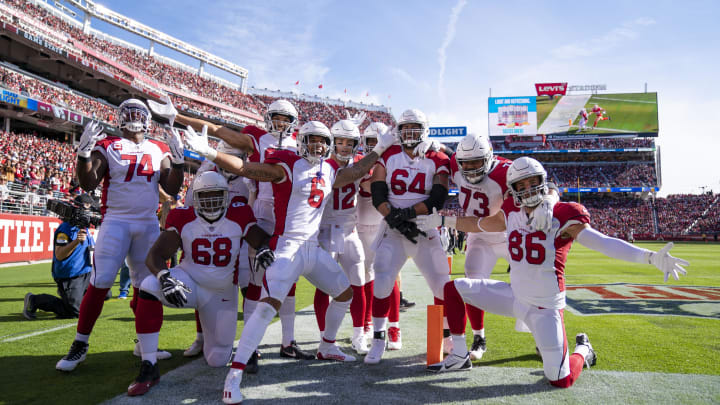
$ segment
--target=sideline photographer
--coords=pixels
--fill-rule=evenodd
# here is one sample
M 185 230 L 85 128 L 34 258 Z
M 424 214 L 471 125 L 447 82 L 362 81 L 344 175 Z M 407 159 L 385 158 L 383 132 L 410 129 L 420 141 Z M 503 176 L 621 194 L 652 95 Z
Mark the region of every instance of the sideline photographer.
M 52 263 L 52 275 L 58 287 L 59 298 L 48 294 L 37 294 L 27 293 L 24 300 L 23 316 L 30 320 L 34 320 L 38 309 L 48 312 L 54 312 L 58 318 L 77 318 L 82 299 L 89 282 L 92 268 L 92 254 L 95 244 L 94 240 L 88 229 L 89 224 L 99 226 L 99 217 L 89 210 L 94 203 L 91 195 L 83 194 L 76 197 L 74 205 L 56 201 L 48 202 L 48 208 L 54 212 L 58 213 L 63 221 L 54 233 L 54 251 Z

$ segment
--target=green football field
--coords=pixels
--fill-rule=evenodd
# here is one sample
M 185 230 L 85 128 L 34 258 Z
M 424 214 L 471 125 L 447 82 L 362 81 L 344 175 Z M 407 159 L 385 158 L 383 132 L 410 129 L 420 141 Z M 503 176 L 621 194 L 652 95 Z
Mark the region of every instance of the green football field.
M 596 116 L 590 112 L 596 103 L 606 110 L 606 115 L 612 119 L 598 122 L 597 128 L 578 132 L 578 117 L 573 122 L 573 127 L 567 133 L 578 133 L 607 134 L 615 132 L 658 132 L 658 118 L 657 93 L 628 93 L 624 94 L 611 94 L 593 95 L 586 104 L 585 107 L 590 115 L 586 127 L 591 129 Z
M 140 361 L 131 354 L 134 336 L 133 316 L 127 302 L 114 299 L 107 302 L 91 338 L 88 358 L 74 372 L 67 374 L 55 370 L 54 365 L 66 352 L 75 334 L 74 320 L 57 320 L 46 314 L 39 314 L 36 321 L 27 321 L 21 315 L 24 293 L 54 293 L 49 264 L 0 268 L 0 318 L 4 325 L 0 334 L 0 354 L 3 365 L 1 375 L 5 388 L 0 396 L 0 403 L 97 403 L 124 393 L 138 369 Z M 596 369 L 602 371 L 620 371 L 720 375 L 720 309 L 720 298 L 693 304 L 707 307 L 708 317 L 640 315 L 579 315 L 569 310 L 565 312 L 566 330 L 570 339 L 578 331 L 587 332 L 600 356 Z M 662 274 L 651 266 L 620 262 L 575 245 L 571 251 L 566 272 L 567 286 L 594 284 L 628 283 L 662 285 Z M 476 366 L 542 369 L 541 361 L 528 349 L 533 347 L 531 335 L 513 332 L 514 320 L 487 314 L 486 327 L 491 348 Z M 688 276 L 667 284 L 673 286 L 695 286 L 720 287 L 720 244 L 676 244 L 672 253 L 691 262 Z M 173 353 L 173 359 L 162 361 L 162 374 L 190 362 L 182 357 L 182 351 L 194 340 L 195 329 L 193 311 L 166 309 L 160 341 L 161 347 Z M 311 305 L 313 290 L 303 279 L 298 286 L 298 309 Z M 492 278 L 508 281 L 507 264 L 501 261 L 494 270 Z M 457 254 L 454 261 L 453 278 L 462 275 L 464 256 Z M 647 243 L 643 247 L 658 250 L 663 244 Z M 406 292 L 411 298 L 427 292 L 423 290 Z M 446 401 L 464 401 L 464 396 L 450 397 Z M 312 324 L 302 324 L 295 328 L 314 328 Z M 366 372 L 360 365 L 356 372 Z

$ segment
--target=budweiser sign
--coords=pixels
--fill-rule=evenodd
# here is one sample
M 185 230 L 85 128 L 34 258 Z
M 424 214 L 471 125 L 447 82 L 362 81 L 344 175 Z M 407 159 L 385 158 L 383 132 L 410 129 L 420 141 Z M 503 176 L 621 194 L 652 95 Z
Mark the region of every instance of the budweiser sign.
M 567 82 L 563 83 L 536 83 L 535 85 L 538 96 L 548 96 L 552 97 L 556 95 L 565 95 L 567 91 Z

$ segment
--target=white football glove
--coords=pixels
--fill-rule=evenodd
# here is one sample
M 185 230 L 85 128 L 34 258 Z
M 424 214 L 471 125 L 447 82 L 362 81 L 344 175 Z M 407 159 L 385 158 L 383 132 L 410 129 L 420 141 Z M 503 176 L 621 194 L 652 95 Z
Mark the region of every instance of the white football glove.
M 417 156 L 424 157 L 427 152 L 431 151 L 435 152 L 443 150 L 443 145 L 439 142 L 435 140 L 425 140 L 417 145 L 414 150 L 414 154 Z
M 433 208 L 433 213 L 426 215 L 420 215 L 416 217 L 415 221 L 418 227 L 418 229 L 425 230 L 433 229 L 442 226 L 449 228 L 456 228 L 457 224 L 457 217 L 447 216 L 443 216 L 439 214 L 436 208 Z
M 558 200 L 557 196 L 551 195 L 546 195 L 543 200 L 532 212 L 530 218 L 530 224 L 532 228 L 544 232 L 548 232 L 552 229 L 552 224 L 554 207 Z
M 86 159 L 90 157 L 92 151 L 97 141 L 104 139 L 107 135 L 103 133 L 103 127 L 96 121 L 91 121 L 87 123 L 81 136 L 77 152 L 78 157 L 81 157 Z
M 172 164 L 184 164 L 184 148 L 182 138 L 178 130 L 170 126 L 169 131 L 166 127 L 166 138 L 171 154 L 171 160 Z
M 687 261 L 673 256 L 668 253 L 674 244 L 670 241 L 660 251 L 651 253 L 648 261 L 664 273 L 664 281 L 667 282 L 670 275 L 672 275 L 675 280 L 679 280 L 678 272 L 686 276 L 687 272 L 682 266 L 687 266 L 691 263 Z
M 359 128 L 360 126 L 365 120 L 367 116 L 366 112 L 362 111 L 359 112 L 352 116 L 351 116 L 349 111 L 345 110 L 346 118 L 347 119 L 351 121 Z
M 191 126 L 187 126 L 185 138 L 185 142 L 188 148 L 213 162 L 217 155 L 217 151 L 208 145 L 207 126 L 203 126 L 201 133 L 198 135 Z
M 166 103 L 164 104 L 159 103 L 152 100 L 148 100 L 148 104 L 152 112 L 157 115 L 165 118 L 169 120 L 170 127 L 172 127 L 178 112 L 172 103 L 170 97 L 166 93 L 161 99 Z
M 386 132 L 378 137 L 378 141 L 372 151 L 376 153 L 379 157 L 389 148 L 393 145 L 397 143 L 398 139 L 396 135 L 395 128 L 390 126 Z

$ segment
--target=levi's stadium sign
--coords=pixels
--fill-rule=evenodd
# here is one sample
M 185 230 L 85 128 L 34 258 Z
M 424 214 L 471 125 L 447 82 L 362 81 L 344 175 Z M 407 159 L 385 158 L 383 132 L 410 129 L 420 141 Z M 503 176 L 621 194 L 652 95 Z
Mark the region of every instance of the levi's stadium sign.
M 566 95 L 567 89 L 567 82 L 562 83 L 536 83 L 535 85 L 538 96 L 548 96 L 552 97 L 556 95 Z

